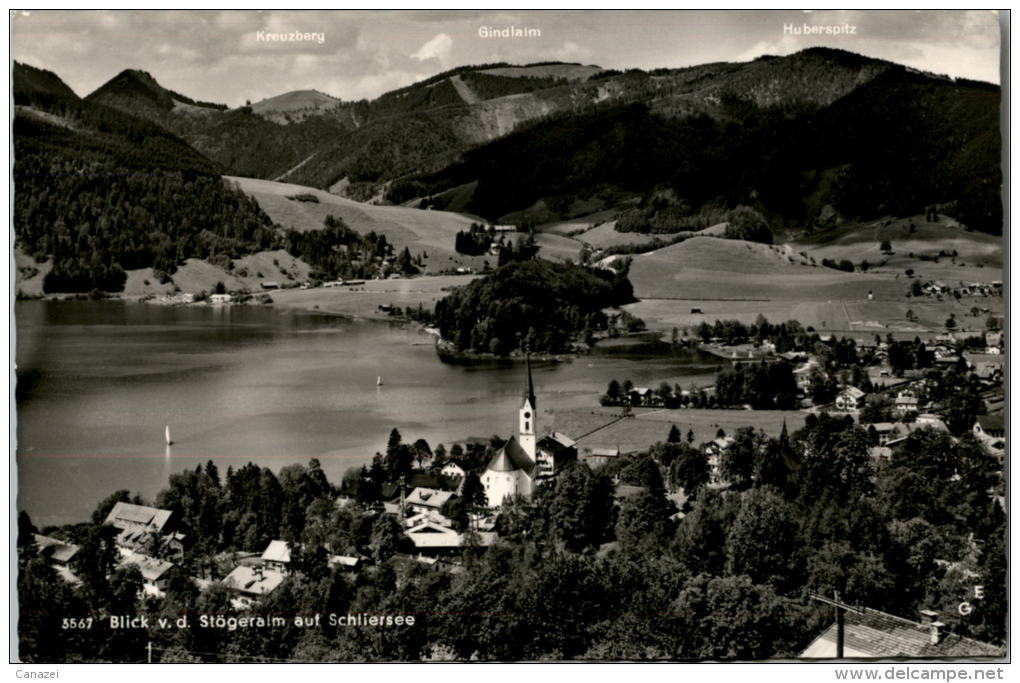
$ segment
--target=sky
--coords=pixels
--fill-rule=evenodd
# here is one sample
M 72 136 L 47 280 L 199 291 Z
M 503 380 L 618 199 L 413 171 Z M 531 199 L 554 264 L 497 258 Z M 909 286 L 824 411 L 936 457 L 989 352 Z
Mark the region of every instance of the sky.
M 342 11 L 210 11 L 188 10 L 146 11 L 41 10 L 13 12 L 11 41 L 15 60 L 56 72 L 77 94 L 85 96 L 126 68 L 148 70 L 163 86 L 195 99 L 237 106 L 293 90 L 315 89 L 345 100 L 369 99 L 459 65 L 501 61 L 516 63 L 555 60 L 593 64 L 608 68 L 675 68 L 717 61 L 748 61 L 764 54 L 784 55 L 817 45 L 840 48 L 936 73 L 999 83 L 999 27 L 997 14 L 986 10 L 962 11 L 551 11 L 529 10 L 477 11 L 462 10 Z M 531 37 L 483 37 L 484 29 L 537 28 Z

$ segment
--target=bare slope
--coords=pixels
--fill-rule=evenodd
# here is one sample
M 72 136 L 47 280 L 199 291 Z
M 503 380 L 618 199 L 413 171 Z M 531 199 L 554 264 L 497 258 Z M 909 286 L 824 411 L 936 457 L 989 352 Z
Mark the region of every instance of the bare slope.
M 382 206 L 363 204 L 313 188 L 252 178 L 230 177 L 231 181 L 237 182 L 244 191 L 253 196 L 275 223 L 302 231 L 321 229 L 326 215 L 342 218 L 349 227 L 361 233 L 375 232 L 381 234 L 398 249 L 409 248 L 413 255 L 427 254 L 428 270 L 434 272 L 461 265 L 475 268 L 480 267 L 484 259 L 461 256 L 454 251 L 455 236 L 458 231 L 467 230 L 473 221 L 470 217 L 443 211 L 427 211 L 399 206 Z M 299 194 L 310 194 L 318 198 L 318 202 L 297 201 L 287 198 Z

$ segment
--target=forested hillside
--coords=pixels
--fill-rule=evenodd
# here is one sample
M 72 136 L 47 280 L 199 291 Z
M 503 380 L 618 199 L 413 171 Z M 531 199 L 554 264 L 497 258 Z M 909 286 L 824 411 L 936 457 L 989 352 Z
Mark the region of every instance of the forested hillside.
M 14 220 L 16 245 L 39 260 L 53 259 L 53 267 L 44 284 L 46 291 L 85 292 L 93 290 L 118 291 L 124 286 L 125 270 L 150 266 L 169 275 L 186 258 L 232 257 L 266 248 L 274 241 L 274 229 L 255 202 L 229 185 L 218 175 L 220 167 L 202 156 L 177 137 L 156 126 L 113 109 L 83 101 L 58 85 L 59 78 L 41 78 L 38 70 L 14 66 L 16 116 L 14 123 Z
M 443 208 L 442 192 L 478 181 L 467 210 L 495 221 L 542 201 L 556 215 L 566 216 L 572 201 L 615 191 L 645 194 L 664 187 L 676 194 L 692 217 L 711 207 L 753 206 L 782 223 L 811 225 L 827 205 L 846 218 L 867 219 L 886 214 L 907 215 L 933 205 L 974 229 L 999 234 L 1002 228 L 998 87 L 980 83 L 943 80 L 899 69 L 887 70 L 828 105 L 755 96 L 755 90 L 722 89 L 718 111 L 677 117 L 664 115 L 660 102 L 605 106 L 582 113 L 561 114 L 525 127 L 508 136 L 469 151 L 460 162 L 440 172 L 407 177 L 392 183 L 389 196 L 395 201 L 438 194 L 434 205 Z

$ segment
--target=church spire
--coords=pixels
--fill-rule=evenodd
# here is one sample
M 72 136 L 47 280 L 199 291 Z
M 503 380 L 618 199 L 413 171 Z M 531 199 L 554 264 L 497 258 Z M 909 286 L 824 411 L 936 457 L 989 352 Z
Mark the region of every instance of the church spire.
M 526 354 L 527 370 L 528 380 L 527 399 L 533 409 L 536 407 L 536 402 L 532 378 L 530 358 L 530 350 Z

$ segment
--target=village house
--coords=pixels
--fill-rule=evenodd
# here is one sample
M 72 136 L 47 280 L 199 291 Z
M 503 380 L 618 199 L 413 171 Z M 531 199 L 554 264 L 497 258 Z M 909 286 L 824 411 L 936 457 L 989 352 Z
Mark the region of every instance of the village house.
M 267 570 L 260 566 L 251 567 L 242 565 L 234 568 L 228 576 L 223 579 L 223 585 L 230 589 L 235 596 L 230 603 L 237 609 L 249 609 L 261 598 L 273 592 L 284 581 L 284 575 L 279 572 Z
M 363 563 L 362 558 L 353 556 L 341 555 L 331 555 L 328 560 L 328 567 L 346 571 L 357 572 Z
M 111 525 L 120 530 L 115 542 L 122 556 L 126 556 L 137 550 L 147 553 L 156 553 L 166 543 L 172 511 L 123 502 L 117 502 L 105 519 L 104 524 Z M 183 534 L 181 536 L 181 555 L 183 555 Z
M 145 594 L 157 597 L 163 597 L 167 581 L 167 572 L 174 567 L 172 563 L 135 552 L 125 557 L 121 562 L 121 566 L 137 566 L 143 578 L 143 585 L 142 589 Z
M 910 412 L 915 412 L 918 410 L 919 402 L 915 392 L 911 389 L 905 389 L 899 392 L 895 400 L 895 411 L 898 415 L 902 416 Z
M 719 484 L 722 480 L 720 472 L 721 457 L 736 441 L 731 437 L 725 436 L 721 436 L 703 445 L 703 449 L 706 454 L 710 472 L 710 483 Z
M 651 388 L 643 387 L 633 387 L 628 396 L 631 405 L 645 406 L 651 405 L 655 395 L 653 390 Z
M 593 469 L 614 461 L 621 456 L 620 448 L 605 447 L 586 447 L 583 451 L 580 460 L 586 463 Z
M 210 303 L 216 305 L 222 305 L 231 303 L 233 298 L 231 294 L 227 294 L 210 294 L 209 299 Z
M 423 521 L 415 526 L 406 530 L 405 534 L 412 543 L 415 551 L 420 554 L 433 556 L 440 555 L 459 554 L 468 541 L 466 534 L 457 532 L 451 528 L 431 521 Z M 479 546 L 486 547 L 494 543 L 498 535 L 489 531 L 471 532 Z
M 451 479 L 463 479 L 466 475 L 466 471 L 461 465 L 454 461 L 450 461 L 445 464 L 441 470 L 442 475 Z
M 1001 378 L 1006 357 L 1002 354 L 971 353 L 967 352 L 963 355 L 969 367 L 975 375 L 982 379 L 992 381 Z
M 552 477 L 568 462 L 577 461 L 577 455 L 576 442 L 565 435 L 555 431 L 537 442 L 537 455 L 538 477 Z
M 973 429 L 974 435 L 981 441 L 987 445 L 989 445 L 1004 441 L 1005 437 L 1004 421 L 1002 413 L 977 416 Z
M 406 499 L 405 506 L 410 507 L 415 513 L 439 512 L 443 505 L 447 502 L 454 496 L 453 492 L 429 488 L 420 487 L 414 489 Z
M 922 622 L 917 622 L 868 608 L 858 610 L 847 610 L 844 616 L 843 656 L 849 658 L 889 659 L 894 658 L 951 658 L 1002 657 L 1005 653 L 1003 649 L 989 644 L 954 634 L 947 629 L 945 624 L 937 620 L 937 612 L 922 611 Z M 834 623 L 813 641 L 799 656 L 803 659 L 831 659 L 837 656 L 838 625 Z
M 269 544 L 261 556 L 262 561 L 267 570 L 278 572 L 282 574 L 287 574 L 290 568 L 291 556 L 289 545 L 286 541 L 280 540 L 273 540 Z
M 857 412 L 865 396 L 865 392 L 853 386 L 847 386 L 838 394 L 835 400 L 835 405 L 838 410 L 849 412 Z
M 39 554 L 49 559 L 53 567 L 63 580 L 73 585 L 80 583 L 80 581 L 70 568 L 70 563 L 80 550 L 80 546 L 51 537 L 38 534 L 33 534 Z
M 861 426 L 870 433 L 873 430 L 877 435 L 879 446 L 884 446 L 898 434 L 895 424 L 890 422 L 880 422 Z

